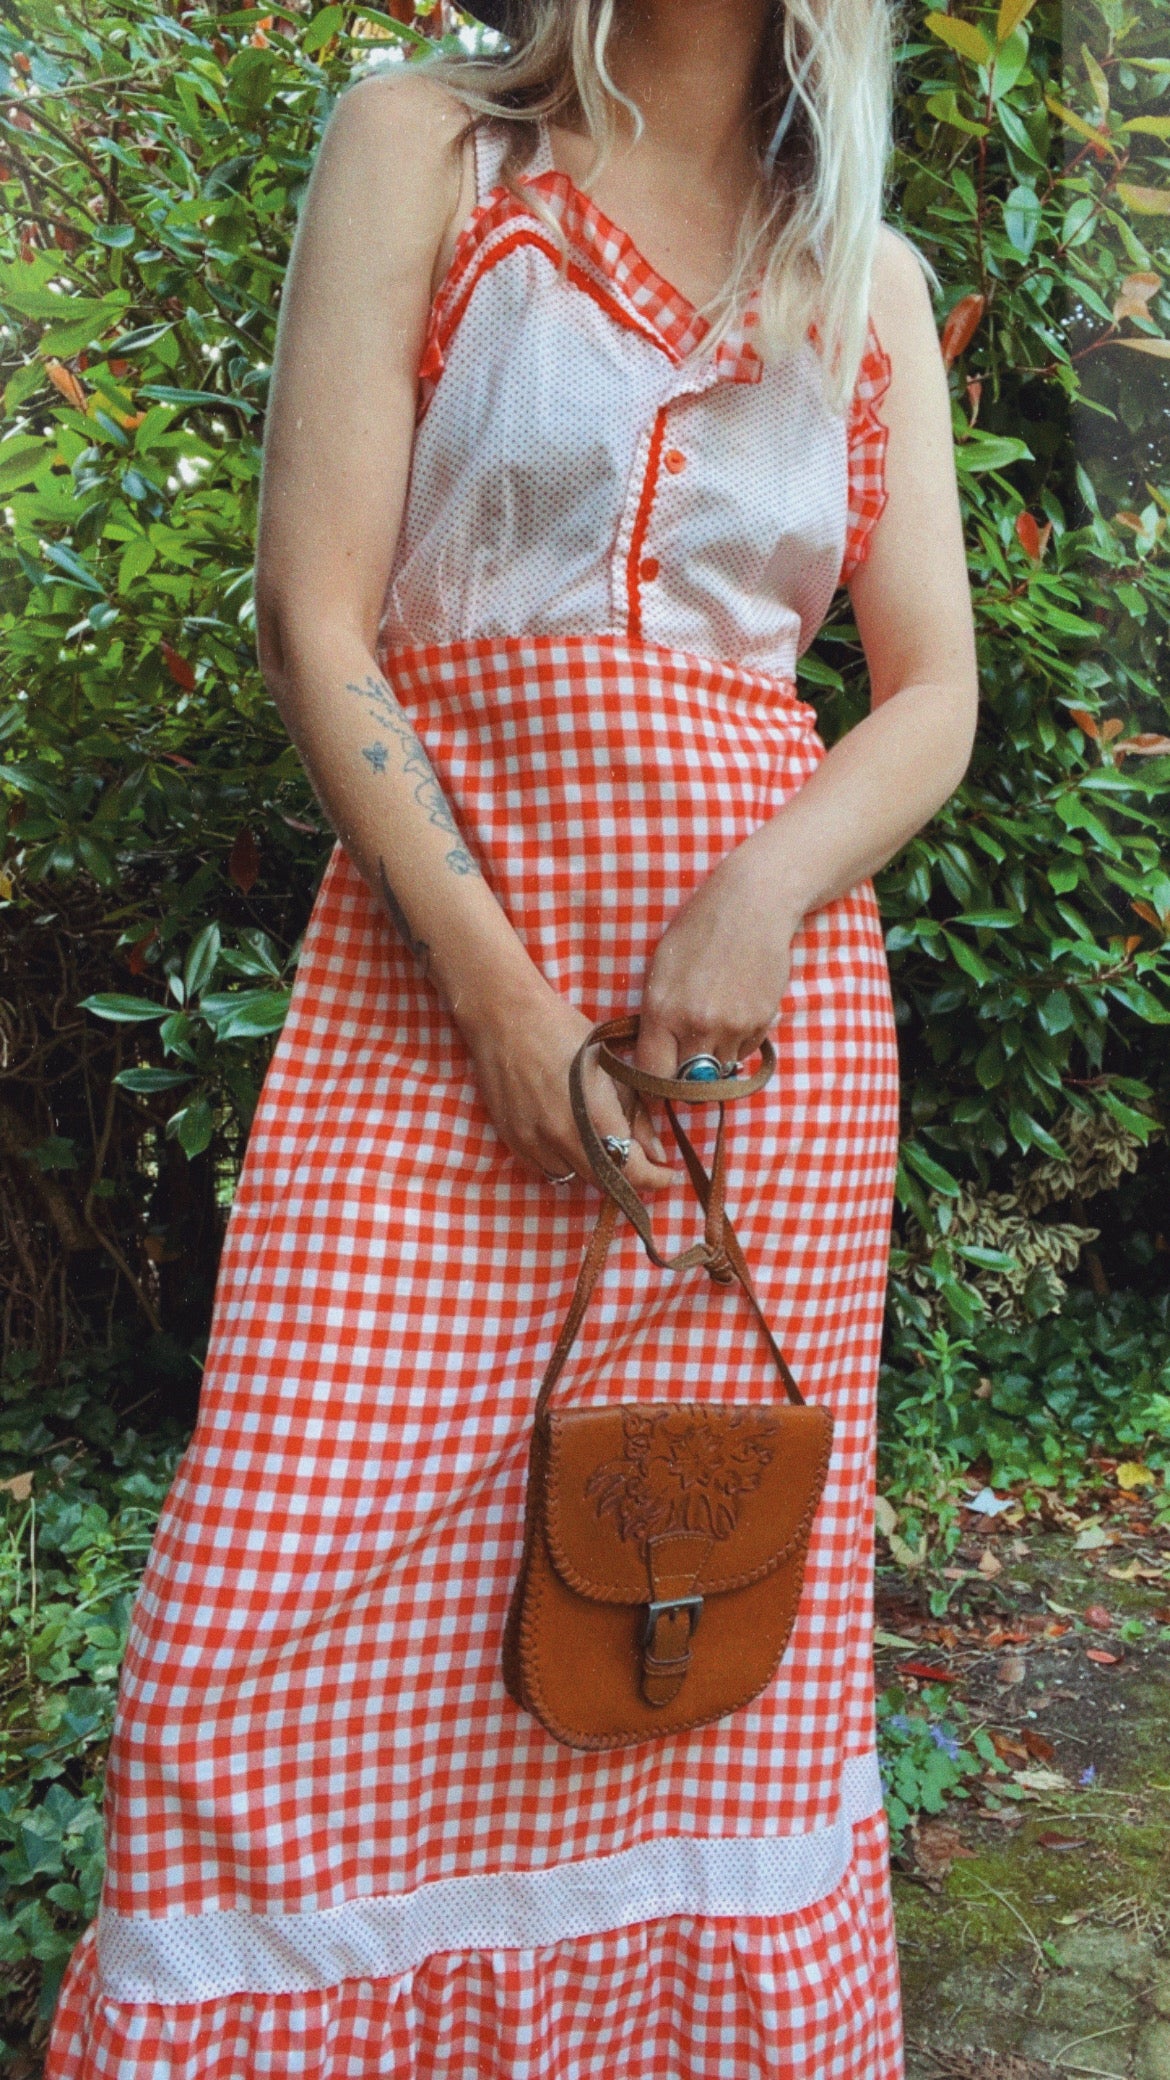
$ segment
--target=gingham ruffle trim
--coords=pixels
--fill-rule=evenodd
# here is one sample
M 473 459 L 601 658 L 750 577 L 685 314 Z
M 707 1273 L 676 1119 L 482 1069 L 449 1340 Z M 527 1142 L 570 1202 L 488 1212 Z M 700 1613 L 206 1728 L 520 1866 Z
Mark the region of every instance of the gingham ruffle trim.
M 868 556 L 873 529 L 887 504 L 888 493 L 884 476 L 889 431 L 876 409 L 888 390 L 892 375 L 892 365 L 871 322 L 854 392 L 848 424 L 848 467 L 847 534 L 840 581 L 844 585 Z
M 547 206 L 563 233 L 568 251 L 567 277 L 574 286 L 593 296 L 615 321 L 649 339 L 677 367 L 701 341 L 708 327 L 693 305 L 650 265 L 630 238 L 565 173 L 554 169 L 527 176 L 522 187 Z M 448 272 L 434 300 L 419 372 L 421 414 L 445 365 L 447 349 L 479 279 L 518 245 L 537 246 L 558 267 L 563 253 L 553 231 L 538 212 L 509 190 L 498 186 L 469 217 L 458 238 Z M 758 382 L 763 362 L 748 335 L 759 318 L 752 299 L 731 335 L 719 342 L 712 357 L 718 380 Z
M 508 1870 L 433 1881 L 401 1896 L 356 1899 L 314 1912 L 261 1914 L 232 1909 L 166 1917 L 128 1916 L 102 1910 L 97 1944 L 103 1992 L 118 2002 L 172 2005 L 248 1993 L 281 1995 L 316 1991 L 351 1980 L 395 1978 L 443 1951 L 527 1950 L 671 1916 L 772 1917 L 806 1909 L 835 1891 L 850 1865 L 853 1828 L 880 1809 L 882 1787 L 873 1751 L 844 1763 L 841 1812 L 835 1824 L 803 1834 L 762 1839 L 669 1837 L 642 1842 L 616 1854 L 527 1870 Z

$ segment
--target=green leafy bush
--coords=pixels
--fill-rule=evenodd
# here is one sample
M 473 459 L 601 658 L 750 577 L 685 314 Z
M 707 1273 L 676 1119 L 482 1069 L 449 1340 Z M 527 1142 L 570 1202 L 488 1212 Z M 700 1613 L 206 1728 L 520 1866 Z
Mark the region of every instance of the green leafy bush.
M 891 1846 L 895 1853 L 902 1848 L 907 1832 L 921 1815 L 937 1816 L 950 1799 L 965 1800 L 969 1795 L 966 1781 L 988 1769 L 999 1775 L 1008 1774 L 983 1727 L 971 1729 L 966 1709 L 959 1700 L 951 1701 L 939 1685 L 927 1685 L 920 1698 L 909 1699 L 900 1685 L 892 1685 L 877 1700 L 878 1753 Z
M 900 1504 L 909 1498 L 912 1513 L 902 1521 L 912 1540 L 920 1536 L 928 1519 L 946 1547 L 957 1536 L 956 1477 L 977 1464 L 996 1488 L 1015 1484 L 1072 1491 L 1083 1483 L 1092 1453 L 1142 1463 L 1170 1489 L 1170 1297 L 1121 1293 L 1105 1298 L 1081 1289 L 1071 1294 L 1060 1311 L 1026 1324 L 984 1318 L 969 1336 L 956 1339 L 940 1328 L 928 1339 L 893 1337 L 880 1380 L 882 1489 Z
M 0 485 L 10 520 L 0 535 L 0 891 L 9 1068 L 0 1104 L 11 1335 L 47 1356 L 132 1320 L 196 1348 L 207 1319 L 218 1235 L 297 942 L 328 843 L 299 765 L 257 677 L 249 577 L 263 415 L 279 292 L 298 200 L 332 99 L 361 66 L 425 54 L 427 37 L 376 7 L 275 5 L 265 17 L 167 0 L 102 0 L 82 11 L 48 0 L 12 0 L 0 28 L 0 173 L 8 230 L 0 235 Z M 1165 1107 L 1170 877 L 1165 856 L 1170 479 L 1170 168 L 1167 0 L 980 3 L 962 15 L 906 12 L 892 209 L 936 266 L 978 625 L 985 716 L 969 783 L 881 879 L 905 1065 L 904 1222 L 917 1221 L 931 1286 L 968 1329 L 978 1316 L 979 1252 L 945 1217 L 961 1190 L 1000 1191 L 1012 1164 L 1056 1160 L 1068 1111 L 1109 1118 L 1144 1144 Z M 845 602 L 804 672 L 830 735 L 859 712 L 865 674 Z M 1125 1235 L 1150 1235 L 1168 1158 L 1155 1147 L 1125 1201 L 1127 1227 L 1108 1242 L 1126 1277 Z M 222 971 L 183 1002 L 216 934 Z
M 70 1948 L 96 1909 L 102 1874 L 101 1786 L 131 1602 L 180 1445 L 180 1436 L 144 1437 L 125 1422 L 119 1427 L 102 1391 L 104 1385 L 66 1365 L 46 1396 L 10 1370 L 0 1430 L 0 1463 L 10 1468 L 0 1489 L 0 1992 L 0 2032 L 20 2036 L 35 2015 L 48 2019 Z M 92 1439 L 60 1436 L 62 1425 L 80 1418 Z

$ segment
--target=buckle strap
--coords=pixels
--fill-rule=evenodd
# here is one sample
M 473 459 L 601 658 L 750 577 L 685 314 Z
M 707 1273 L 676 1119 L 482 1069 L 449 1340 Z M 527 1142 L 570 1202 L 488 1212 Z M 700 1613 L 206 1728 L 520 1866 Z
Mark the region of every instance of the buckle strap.
M 642 1658 L 641 1687 L 643 1699 L 652 1706 L 669 1704 L 680 1691 L 691 1662 L 691 1643 L 702 1613 L 704 1598 L 695 1588 L 712 1545 L 711 1537 L 694 1532 L 656 1535 L 647 1541 L 646 1558 L 651 1593 L 641 1634 Z

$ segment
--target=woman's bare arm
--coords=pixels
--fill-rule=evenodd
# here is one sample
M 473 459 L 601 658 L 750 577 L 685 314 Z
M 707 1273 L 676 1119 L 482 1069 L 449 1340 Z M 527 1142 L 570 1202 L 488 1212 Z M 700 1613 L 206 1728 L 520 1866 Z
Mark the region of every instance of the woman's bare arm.
M 265 450 L 257 567 L 257 611 L 261 668 L 334 830 L 464 1031 L 486 1102 L 504 1139 L 528 1164 L 556 1172 L 586 1167 L 567 1100 L 567 1067 L 589 1024 L 546 985 L 479 871 L 472 840 L 460 831 L 425 751 L 375 659 L 377 625 L 404 509 L 415 421 L 417 376 L 433 296 L 459 216 L 468 209 L 468 154 L 456 149 L 467 113 L 433 81 L 408 77 L 365 81 L 342 96 L 318 156 L 284 291 Z M 591 1106 L 601 1132 L 625 1132 L 625 1119 L 614 1086 L 600 1077 Z M 636 1149 L 629 1172 L 638 1188 L 653 1188 L 656 1168 Z M 645 1122 L 638 1130 L 650 1148 L 654 1136 Z
M 703 1050 L 725 1059 L 753 1046 L 774 1021 L 787 978 L 790 941 L 802 918 L 879 869 L 923 826 L 959 784 L 969 758 L 976 720 L 977 675 L 971 605 L 956 485 L 947 383 L 926 284 L 914 255 L 888 231 L 881 240 L 871 305 L 875 324 L 894 369 L 881 413 L 889 429 L 886 507 L 849 591 L 871 674 L 872 713 L 833 747 L 807 784 L 773 819 L 723 860 L 664 934 L 647 979 L 638 1057 L 643 1067 L 668 1074 L 678 1058 Z

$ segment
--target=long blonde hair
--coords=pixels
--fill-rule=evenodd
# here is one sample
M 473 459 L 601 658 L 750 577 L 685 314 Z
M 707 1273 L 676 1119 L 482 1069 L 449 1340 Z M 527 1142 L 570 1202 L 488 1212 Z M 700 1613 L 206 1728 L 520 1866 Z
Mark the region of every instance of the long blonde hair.
M 871 271 L 883 206 L 890 141 L 893 61 L 890 0 L 776 0 L 752 99 L 760 178 L 740 227 L 731 269 L 719 292 L 702 309 L 710 328 L 701 345 L 704 353 L 732 327 L 754 282 L 760 281 L 759 348 L 766 358 L 802 342 L 816 325 L 828 402 L 843 411 L 853 389 L 865 344 Z M 619 0 L 512 0 L 519 31 L 507 50 L 463 58 L 437 55 L 424 64 L 479 119 L 511 130 L 501 177 L 515 188 L 536 146 L 538 120 L 578 108 L 594 141 L 595 157 L 584 187 L 594 184 L 618 136 L 617 111 L 622 106 L 640 134 L 642 113 L 616 86 L 607 67 L 607 49 Z M 772 159 L 768 148 L 790 95 L 794 96 L 783 146 Z

